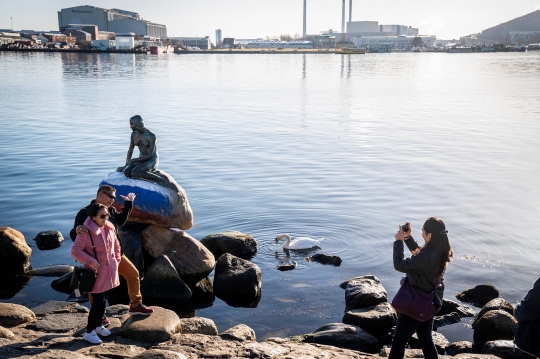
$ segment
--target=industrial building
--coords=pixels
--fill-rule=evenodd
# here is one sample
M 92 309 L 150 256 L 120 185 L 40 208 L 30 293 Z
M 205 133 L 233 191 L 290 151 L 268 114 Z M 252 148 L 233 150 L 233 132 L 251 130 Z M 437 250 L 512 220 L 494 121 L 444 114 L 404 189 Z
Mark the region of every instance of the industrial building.
M 322 35 L 317 35 L 313 37 L 313 48 L 316 49 L 324 49 L 335 48 L 336 46 L 336 37 L 332 35 L 328 34 L 320 34 Z
M 141 19 L 138 13 L 117 9 L 107 9 L 86 5 L 68 8 L 58 11 L 58 17 L 59 29 L 65 28 L 70 25 L 79 24 L 85 24 L 96 25 L 99 31 L 105 31 L 117 33 L 127 33 L 132 32 L 140 36 L 150 36 L 164 39 L 167 35 L 166 26 Z
M 215 44 L 217 48 L 221 47 L 222 43 L 222 31 L 221 29 L 217 29 L 216 32 L 216 42 Z
M 207 50 L 212 48 L 212 44 L 210 39 L 208 35 L 204 37 L 170 37 L 169 40 L 174 44 L 178 44 L 176 43 L 182 42 L 183 46 L 197 48 Z
M 354 47 L 380 52 L 403 51 L 410 51 L 412 47 L 412 42 L 416 36 L 411 36 L 401 35 L 399 36 L 362 36 L 353 38 Z M 432 47 L 436 40 L 436 36 L 419 36 L 427 46 Z
M 246 46 L 248 48 L 274 49 L 282 49 L 286 48 L 301 49 L 313 49 L 313 42 L 311 41 L 297 40 L 299 41 L 283 41 L 275 39 L 276 40 L 259 40 L 248 42 Z
M 518 36 L 517 32 L 521 32 L 525 35 L 531 32 L 540 32 L 540 9 L 533 12 L 509 21 L 505 23 L 492 27 L 483 31 L 479 37 L 487 43 L 489 42 L 496 43 L 504 43 L 509 34 L 514 33 L 514 37 Z M 530 35 L 525 38 L 530 38 L 534 43 L 534 41 Z

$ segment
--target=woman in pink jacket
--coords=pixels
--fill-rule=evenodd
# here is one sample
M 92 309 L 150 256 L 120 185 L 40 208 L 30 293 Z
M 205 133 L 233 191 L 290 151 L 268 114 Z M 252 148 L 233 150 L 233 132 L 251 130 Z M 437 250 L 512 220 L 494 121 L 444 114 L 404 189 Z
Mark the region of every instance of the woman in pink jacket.
M 96 335 L 106 336 L 111 335 L 110 331 L 101 325 L 102 318 L 104 314 L 106 305 L 106 297 L 109 290 L 119 285 L 118 265 L 121 259 L 121 255 L 120 246 L 114 230 L 114 226 L 108 221 L 109 215 L 108 208 L 101 204 L 95 203 L 88 210 L 88 217 L 83 224 L 89 229 L 88 233 L 84 233 L 77 235 L 72 247 L 71 252 L 72 257 L 83 264 L 84 269 L 85 268 L 94 270 L 97 274 L 96 282 L 91 292 L 93 297 L 93 301 L 88 318 L 87 330 L 83 338 L 89 342 L 97 345 L 103 341 Z M 95 246 L 96 258 L 94 252 L 93 245 Z

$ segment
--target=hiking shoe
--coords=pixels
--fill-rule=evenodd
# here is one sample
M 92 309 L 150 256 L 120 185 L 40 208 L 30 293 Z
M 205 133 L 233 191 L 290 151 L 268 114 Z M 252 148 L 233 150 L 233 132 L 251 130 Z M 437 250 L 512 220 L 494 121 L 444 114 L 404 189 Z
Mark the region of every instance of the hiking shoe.
M 102 342 L 102 341 L 97 335 L 95 330 L 89 333 L 85 333 L 83 337 L 82 338 L 87 341 L 93 344 L 101 344 Z
M 129 311 L 128 310 L 129 315 L 149 315 L 153 313 L 154 311 L 153 309 L 145 306 L 146 305 L 140 304 L 136 307 L 134 307 L 130 306 Z
M 110 325 L 110 321 L 106 318 L 105 317 L 102 321 L 102 326 L 105 327 L 106 327 Z
M 101 326 L 102 327 L 97 327 L 95 330 L 95 332 L 101 336 L 109 336 L 111 334 L 110 330 L 106 329 L 105 327 Z

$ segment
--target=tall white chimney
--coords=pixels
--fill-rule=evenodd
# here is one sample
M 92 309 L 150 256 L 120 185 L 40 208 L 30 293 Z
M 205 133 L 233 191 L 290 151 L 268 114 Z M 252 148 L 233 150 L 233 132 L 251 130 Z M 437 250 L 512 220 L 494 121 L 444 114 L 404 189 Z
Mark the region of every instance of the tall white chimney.
M 306 33 L 306 1 L 308 0 L 304 0 L 303 11 L 303 38 L 305 39 L 307 34 Z
M 341 41 L 344 41 L 345 39 L 345 0 L 342 0 L 342 22 L 341 33 L 342 33 L 341 37 Z
M 349 3 L 349 22 L 352 22 L 352 0 L 350 0 Z

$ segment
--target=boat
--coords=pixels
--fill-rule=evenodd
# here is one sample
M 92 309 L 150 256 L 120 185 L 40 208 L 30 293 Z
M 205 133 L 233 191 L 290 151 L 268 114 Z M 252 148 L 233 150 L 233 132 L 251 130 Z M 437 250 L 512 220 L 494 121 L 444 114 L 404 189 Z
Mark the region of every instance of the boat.
M 527 46 L 527 50 L 536 50 L 536 51 L 540 50 L 540 43 L 535 43 L 537 44 L 530 44 Z
M 365 49 L 353 48 L 338 48 L 335 50 L 335 54 L 365 54 L 366 52 L 366 50 Z
M 159 42 L 154 45 L 150 46 L 150 53 L 153 54 L 172 53 L 174 52 L 174 50 L 173 46 L 169 45 L 166 45 L 162 43 Z

